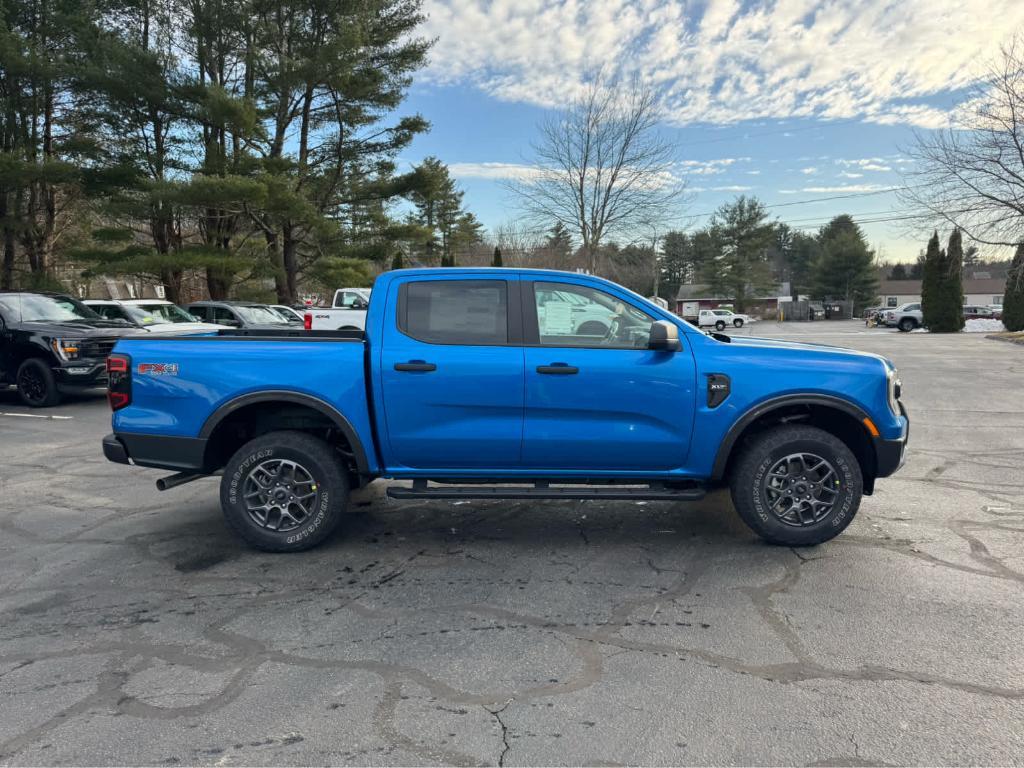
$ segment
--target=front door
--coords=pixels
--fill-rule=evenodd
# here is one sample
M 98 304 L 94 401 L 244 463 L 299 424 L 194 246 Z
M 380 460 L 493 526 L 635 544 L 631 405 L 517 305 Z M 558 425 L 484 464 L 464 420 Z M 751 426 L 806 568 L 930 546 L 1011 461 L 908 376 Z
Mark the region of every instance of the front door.
M 687 347 L 675 352 L 647 349 L 653 317 L 623 297 L 587 285 L 555 281 L 522 282 L 525 346 L 526 407 L 523 444 L 523 466 L 539 470 L 667 471 L 685 465 L 695 411 L 696 372 L 691 350 Z
M 454 275 L 440 279 L 414 277 L 393 283 L 387 299 L 385 328 L 382 343 L 377 344 L 385 421 L 387 454 L 384 458 L 389 469 L 498 470 L 519 467 L 524 404 L 523 355 L 517 312 L 510 312 L 510 306 L 518 306 L 518 282 L 513 276 L 506 279 Z

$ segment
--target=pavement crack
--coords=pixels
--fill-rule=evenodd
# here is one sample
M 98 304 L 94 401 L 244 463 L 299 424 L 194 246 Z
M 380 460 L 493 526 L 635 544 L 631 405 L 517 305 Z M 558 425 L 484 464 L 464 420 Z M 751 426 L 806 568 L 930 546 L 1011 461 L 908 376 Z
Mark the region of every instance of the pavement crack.
M 500 768 L 504 768 L 504 762 L 510 749 L 510 745 L 508 739 L 508 728 L 501 715 L 513 702 L 515 698 L 510 698 L 499 708 L 495 709 L 485 706 L 482 707 L 495 719 L 501 729 L 503 747 L 496 764 Z

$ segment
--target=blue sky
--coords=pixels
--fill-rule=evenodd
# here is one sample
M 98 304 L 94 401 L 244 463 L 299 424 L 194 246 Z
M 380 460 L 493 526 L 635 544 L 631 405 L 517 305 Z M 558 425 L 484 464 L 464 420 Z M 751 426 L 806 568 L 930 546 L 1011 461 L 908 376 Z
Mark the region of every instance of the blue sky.
M 1012 31 L 1024 27 L 1024 2 L 1017 0 L 490 0 L 425 0 L 426 34 L 436 38 L 429 67 L 417 77 L 403 108 L 422 113 L 432 124 L 432 132 L 418 138 L 401 159 L 408 164 L 434 154 L 448 164 L 466 193 L 466 202 L 490 230 L 516 218 L 515 201 L 501 183 L 529 165 L 537 123 L 580 91 L 589 73 L 599 66 L 607 73 L 640 78 L 660 94 L 663 116 L 662 132 L 678 146 L 675 173 L 691 189 L 678 228 L 698 227 L 717 206 L 741 193 L 755 195 L 773 207 L 772 214 L 796 227 L 812 230 L 835 214 L 847 212 L 867 222 L 906 214 L 906 207 L 890 189 L 900 185 L 910 164 L 900 150 L 911 143 L 914 132 L 938 129 Z M 901 222 L 864 223 L 869 239 L 890 262 L 915 259 L 922 241 Z

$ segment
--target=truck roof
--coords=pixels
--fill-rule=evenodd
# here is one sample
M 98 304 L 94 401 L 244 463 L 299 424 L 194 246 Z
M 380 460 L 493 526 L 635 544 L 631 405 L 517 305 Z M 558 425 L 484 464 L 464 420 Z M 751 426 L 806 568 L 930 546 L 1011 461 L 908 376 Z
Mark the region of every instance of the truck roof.
M 453 274 L 482 274 L 491 275 L 504 273 L 509 274 L 548 276 L 558 275 L 567 277 L 590 278 L 605 282 L 604 278 L 582 273 L 563 270 L 557 270 L 534 268 L 502 267 L 448 267 L 444 268 L 428 267 L 419 267 L 388 271 L 383 275 L 424 275 Z

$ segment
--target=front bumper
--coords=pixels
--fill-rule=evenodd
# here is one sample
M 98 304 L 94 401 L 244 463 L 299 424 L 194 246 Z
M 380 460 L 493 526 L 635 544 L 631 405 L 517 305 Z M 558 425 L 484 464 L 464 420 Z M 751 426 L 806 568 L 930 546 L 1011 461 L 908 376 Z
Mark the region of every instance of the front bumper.
M 105 360 L 86 360 L 71 360 L 63 365 L 52 368 L 56 382 L 61 388 L 92 388 L 105 387 L 108 381 Z
M 906 448 L 909 438 L 909 418 L 905 406 L 899 401 L 900 412 L 904 419 L 903 431 L 900 438 L 889 440 L 879 438 L 875 440 L 876 458 L 876 477 L 887 477 L 893 474 L 903 466 L 906 456 Z

